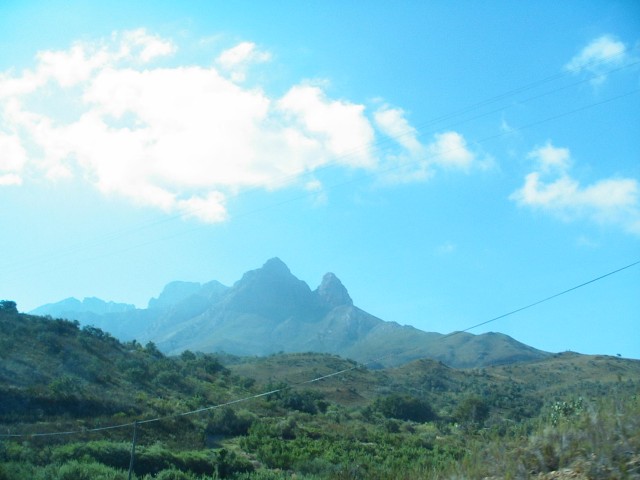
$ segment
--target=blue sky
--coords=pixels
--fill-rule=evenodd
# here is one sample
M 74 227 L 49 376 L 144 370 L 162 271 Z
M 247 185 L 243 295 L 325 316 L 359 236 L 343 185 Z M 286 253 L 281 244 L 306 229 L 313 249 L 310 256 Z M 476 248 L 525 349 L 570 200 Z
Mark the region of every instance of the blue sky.
M 279 257 L 313 289 L 328 270 L 340 277 L 358 306 L 383 319 L 443 333 L 466 328 L 640 260 L 640 4 L 634 1 L 448 2 L 219 2 L 215 1 L 155 2 L 3 1 L 0 18 L 0 297 L 15 300 L 22 311 L 69 297 L 96 297 L 143 306 L 171 280 L 220 281 L 229 285 L 273 256 Z M 500 331 L 537 348 L 640 357 L 640 267 L 636 266 L 549 302 L 473 331 Z

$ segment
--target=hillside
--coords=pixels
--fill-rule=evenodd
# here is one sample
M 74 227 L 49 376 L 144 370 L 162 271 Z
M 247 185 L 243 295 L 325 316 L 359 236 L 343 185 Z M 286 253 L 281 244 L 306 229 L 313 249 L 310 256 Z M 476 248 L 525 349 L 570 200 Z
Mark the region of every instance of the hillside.
M 166 357 L 152 344 L 122 343 L 94 327 L 79 328 L 78 323 L 19 314 L 12 302 L 0 302 L 0 479 L 127 479 L 133 422 L 138 421 L 136 455 L 133 478 L 149 480 L 224 478 L 255 480 L 370 478 L 376 479 L 419 478 L 559 478 L 556 473 L 596 472 L 584 478 L 638 478 L 640 459 L 634 454 L 640 447 L 640 361 L 563 353 L 533 362 L 461 371 L 425 358 L 396 368 L 369 370 L 349 360 L 318 353 L 272 355 L 264 358 L 221 357 L 185 352 L 178 357 Z M 53 437 L 40 434 L 64 432 Z
M 20 314 L 14 310 L 0 309 L 0 419 L 4 422 L 34 422 L 46 417 L 76 418 L 107 417 L 125 418 L 162 413 L 176 399 L 187 399 L 197 393 L 203 401 L 215 402 L 230 395 L 221 387 L 217 389 L 212 387 L 222 374 L 228 373 L 215 356 L 190 354 L 168 360 L 151 342 L 144 346 L 136 342 L 123 343 L 101 330 L 91 327 L 80 328 L 77 322 Z
M 418 358 L 428 357 L 454 367 L 467 368 L 540 359 L 549 354 L 523 344 L 505 335 L 491 333 L 479 335 L 464 333 L 451 336 L 425 332 L 412 327 L 384 321 L 355 306 L 347 290 L 335 274 L 327 273 L 315 290 L 294 276 L 280 259 L 274 257 L 258 269 L 247 272 L 230 288 L 214 280 L 204 285 L 188 282 L 171 282 L 156 299 L 151 299 L 147 309 L 122 308 L 113 312 L 91 307 L 92 303 L 67 300 L 35 309 L 38 313 L 78 320 L 84 325 L 94 325 L 124 341 L 137 340 L 143 343 L 153 341 L 163 353 L 178 354 L 185 350 L 205 352 L 224 352 L 237 355 L 267 355 L 279 352 L 318 352 L 335 354 L 374 366 L 399 365 Z

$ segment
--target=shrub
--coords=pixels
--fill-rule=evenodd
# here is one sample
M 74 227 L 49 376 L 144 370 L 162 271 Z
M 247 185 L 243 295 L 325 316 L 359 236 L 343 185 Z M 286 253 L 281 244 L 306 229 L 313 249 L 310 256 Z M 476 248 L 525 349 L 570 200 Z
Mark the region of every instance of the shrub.
M 171 468 L 173 469 L 163 470 L 157 474 L 154 478 L 156 480 L 196 480 L 196 477 L 189 473 L 178 470 Z
M 0 465 L 0 480 L 19 480 L 31 478 L 34 478 L 34 467 L 29 464 L 13 462 L 2 462 Z
M 169 371 L 165 370 L 158 373 L 154 379 L 154 383 L 161 386 L 168 387 L 179 387 L 183 386 L 183 376 L 175 371 Z
M 79 458 L 86 458 L 113 468 L 120 469 L 128 469 L 130 458 L 131 444 L 126 442 L 94 441 L 83 443 L 72 443 L 54 448 L 52 452 L 52 461 L 62 463 L 69 462 Z
M 475 425 L 477 426 L 482 425 L 489 415 L 490 409 L 488 404 L 482 399 L 476 396 L 471 396 L 463 400 L 457 407 L 454 413 L 454 417 L 458 422 L 469 425 Z
M 231 408 L 226 407 L 215 411 L 213 417 L 209 422 L 206 428 L 207 435 L 222 435 L 229 436 L 246 435 L 256 418 L 250 411 L 242 410 L 237 413 Z
M 56 480 L 127 480 L 127 474 L 121 470 L 120 471 L 98 463 L 82 463 L 75 460 L 62 465 L 58 469 L 57 473 L 53 478 Z
M 295 410 L 311 414 L 316 414 L 318 410 L 315 402 L 318 397 L 318 395 L 314 392 L 305 391 L 307 392 L 286 392 L 281 400 L 281 404 L 286 408 Z
M 550 418 L 552 425 L 556 426 L 563 418 L 566 419 L 579 414 L 583 411 L 584 407 L 583 399 L 581 397 L 576 399 L 568 401 L 558 401 L 551 405 L 551 409 Z
M 435 420 L 436 416 L 430 404 L 425 401 L 409 395 L 393 394 L 386 397 L 377 399 L 374 404 L 374 408 L 382 413 L 385 417 L 417 422 L 422 423 Z

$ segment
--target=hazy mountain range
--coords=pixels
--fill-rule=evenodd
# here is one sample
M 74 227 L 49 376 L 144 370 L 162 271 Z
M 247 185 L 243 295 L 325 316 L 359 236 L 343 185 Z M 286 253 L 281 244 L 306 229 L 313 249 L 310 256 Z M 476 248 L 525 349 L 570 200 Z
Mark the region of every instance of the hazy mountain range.
M 336 354 L 375 366 L 399 365 L 417 358 L 432 358 L 457 368 L 474 367 L 539 359 L 549 354 L 521 343 L 506 335 L 495 333 L 477 335 L 462 333 L 447 336 L 437 333 L 425 332 L 412 327 L 384 321 L 356 307 L 344 285 L 333 273 L 325 274 L 319 286 L 314 291 L 304 282 L 295 277 L 280 259 L 274 257 L 258 269 L 247 272 L 231 288 L 213 280 L 204 284 L 189 282 L 173 282 L 167 285 L 158 297 L 150 300 L 146 309 L 137 309 L 132 305 L 87 298 L 82 301 L 72 298 L 39 307 L 29 313 L 77 320 L 82 324 L 98 327 L 122 340 L 152 341 L 166 354 L 177 354 L 185 350 L 208 352 L 224 352 L 237 355 L 261 356 L 279 352 L 320 352 Z

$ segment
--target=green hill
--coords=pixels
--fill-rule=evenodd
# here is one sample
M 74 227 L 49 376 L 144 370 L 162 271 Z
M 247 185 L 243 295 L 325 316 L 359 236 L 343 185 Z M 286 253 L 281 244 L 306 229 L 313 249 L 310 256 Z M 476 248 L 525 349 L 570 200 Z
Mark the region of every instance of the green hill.
M 392 368 L 370 370 L 354 362 L 326 353 L 277 354 L 266 357 L 235 357 L 185 352 L 172 358 L 162 354 L 154 344 L 123 343 L 99 330 L 68 321 L 20 314 L 12 302 L 0 302 L 0 479 L 127 479 L 134 422 L 138 433 L 133 478 L 202 480 L 214 478 L 255 479 L 297 479 L 535 478 L 585 478 L 637 478 L 640 468 L 640 361 L 565 353 L 530 362 L 470 369 L 454 369 L 438 361 L 423 359 Z

